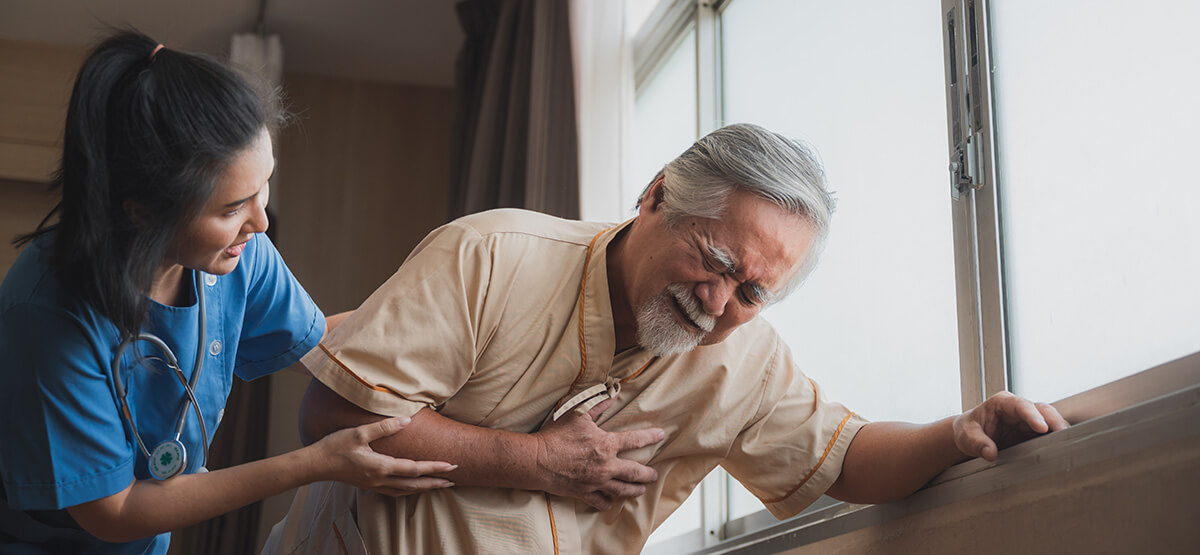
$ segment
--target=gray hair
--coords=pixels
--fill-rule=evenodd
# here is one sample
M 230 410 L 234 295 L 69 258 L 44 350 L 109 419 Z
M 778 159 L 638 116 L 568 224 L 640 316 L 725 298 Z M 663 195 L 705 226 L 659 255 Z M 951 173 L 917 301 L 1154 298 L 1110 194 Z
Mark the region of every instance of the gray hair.
M 827 188 L 824 172 L 814 151 L 804 144 L 752 124 L 734 124 L 719 129 L 702 138 L 662 169 L 658 175 L 663 177 L 664 220 L 671 226 L 683 217 L 719 218 L 723 212 L 728 196 L 739 188 L 762 197 L 791 214 L 802 216 L 813 226 L 815 232 L 809 254 L 797 273 L 774 299 L 781 299 L 801 285 L 815 267 L 826 238 L 836 202 Z M 639 206 L 649 189 L 649 185 L 639 198 Z

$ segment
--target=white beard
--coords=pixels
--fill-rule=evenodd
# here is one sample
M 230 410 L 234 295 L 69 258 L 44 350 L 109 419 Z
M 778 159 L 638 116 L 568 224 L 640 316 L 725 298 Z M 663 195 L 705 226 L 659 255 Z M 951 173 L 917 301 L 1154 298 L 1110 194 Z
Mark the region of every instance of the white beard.
M 688 352 L 697 347 L 714 327 L 717 319 L 703 311 L 699 300 L 683 285 L 674 283 L 667 286 L 666 290 L 652 298 L 639 308 L 637 315 L 637 336 L 639 344 L 654 355 L 661 356 Z M 675 315 L 674 302 L 678 303 L 687 317 L 693 321 L 701 330 L 694 332 L 677 322 Z

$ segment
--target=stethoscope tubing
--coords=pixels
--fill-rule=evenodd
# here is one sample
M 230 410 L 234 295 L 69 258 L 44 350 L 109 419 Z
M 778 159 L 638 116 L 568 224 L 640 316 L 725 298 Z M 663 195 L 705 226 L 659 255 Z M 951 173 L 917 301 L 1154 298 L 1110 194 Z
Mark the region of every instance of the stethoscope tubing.
M 206 340 L 206 316 L 204 286 L 202 282 L 200 272 L 196 271 L 193 276 L 198 303 L 198 342 L 191 380 L 185 378 L 174 353 L 162 339 L 150 333 L 142 332 L 133 337 L 125 339 L 118 347 L 112 360 L 112 374 L 115 388 L 121 404 L 121 413 L 129 423 L 140 450 L 149 459 L 151 454 L 136 427 L 127 402 L 127 394 L 121 374 L 120 367 L 123 355 L 128 346 L 138 340 L 145 341 L 157 347 L 184 388 L 186 397 L 180 401 L 174 432 L 174 440 L 179 442 L 189 413 L 187 409 L 190 404 L 196 412 L 202 435 L 203 458 L 202 465 L 208 461 L 209 451 L 206 427 L 198 401 L 194 394 L 203 365 L 204 347 Z

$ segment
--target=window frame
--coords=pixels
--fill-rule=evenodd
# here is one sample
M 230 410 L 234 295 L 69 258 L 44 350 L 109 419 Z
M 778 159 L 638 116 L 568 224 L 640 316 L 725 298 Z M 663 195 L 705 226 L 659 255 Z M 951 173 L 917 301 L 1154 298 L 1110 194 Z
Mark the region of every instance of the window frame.
M 948 143 L 948 181 L 951 200 L 962 410 L 968 410 L 996 393 L 1012 390 L 1001 208 L 1002 183 L 999 178 L 990 28 L 990 0 L 941 0 Z M 722 126 L 721 13 L 736 0 L 661 0 L 634 38 L 635 91 L 650 82 L 675 46 L 694 28 L 696 43 L 697 138 Z M 765 510 L 729 521 L 729 475 L 718 466 L 697 488 L 702 500 L 702 528 L 648 547 L 645 553 L 764 551 L 756 538 L 766 529 L 792 536 L 794 548 L 798 530 L 824 525 L 822 534 L 846 532 L 853 514 L 861 523 L 864 506 L 846 504 L 824 497 L 794 518 L 779 522 Z M 1200 389 L 1200 353 L 1196 353 L 1051 403 L 1073 424 L 1087 423 L 1089 429 L 1113 424 L 1122 414 L 1154 412 L 1156 404 L 1167 409 Z M 1008 449 L 1002 461 L 1047 449 L 1076 457 L 1080 451 L 1114 453 L 1109 444 L 1063 450 L 1053 435 Z M 963 476 L 978 474 L 977 482 L 995 481 L 998 473 L 983 472 L 998 465 L 975 459 L 948 469 L 927 487 L 933 487 Z
M 1000 202 L 1001 189 L 996 170 L 996 139 L 994 121 L 994 97 L 987 0 L 941 0 L 949 145 L 948 160 L 954 239 L 955 278 L 959 325 L 960 377 L 963 410 L 968 410 L 995 393 L 1009 390 L 1011 385 L 1008 345 Z

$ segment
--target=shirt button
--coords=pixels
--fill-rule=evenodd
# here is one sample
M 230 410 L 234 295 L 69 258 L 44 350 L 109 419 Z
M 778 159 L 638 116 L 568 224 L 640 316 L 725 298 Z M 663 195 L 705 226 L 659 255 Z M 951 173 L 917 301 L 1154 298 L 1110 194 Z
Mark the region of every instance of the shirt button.
M 225 409 L 222 409 L 218 412 L 216 421 L 217 425 L 219 425 L 223 419 L 225 413 Z
M 215 340 L 210 343 L 209 348 L 209 355 L 216 356 L 220 354 L 222 350 L 222 345 L 219 340 Z
M 216 275 L 206 274 L 204 278 L 204 281 L 207 286 L 215 286 L 218 279 Z

